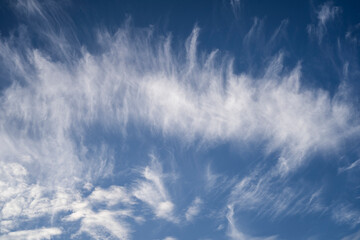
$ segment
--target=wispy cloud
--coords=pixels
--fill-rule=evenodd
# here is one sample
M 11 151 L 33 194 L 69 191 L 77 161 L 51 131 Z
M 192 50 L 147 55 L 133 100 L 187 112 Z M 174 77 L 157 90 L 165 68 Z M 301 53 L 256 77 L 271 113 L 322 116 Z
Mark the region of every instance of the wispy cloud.
M 234 211 L 233 206 L 230 205 L 228 208 L 228 212 L 226 218 L 227 216 L 228 224 L 228 236 L 232 239 L 241 240 L 245 240 L 246 238 L 246 236 L 241 232 L 237 229 L 234 218 Z
M 339 7 L 335 6 L 333 6 L 331 2 L 325 2 L 321 7 L 320 11 L 319 11 L 317 16 L 318 20 L 321 25 L 325 25 L 329 20 L 333 20 L 335 18 L 336 14 L 338 14 L 340 10 Z
M 25 230 L 13 232 L 0 236 L 0 239 L 9 240 L 23 239 L 34 240 L 46 239 L 50 239 L 54 236 L 59 235 L 63 232 L 58 228 L 40 228 L 42 229 L 26 230 Z
M 278 175 L 274 174 L 274 169 L 271 169 L 266 172 L 257 169 L 237 183 L 232 190 L 229 199 L 229 205 L 236 207 L 240 210 L 245 211 L 253 211 L 257 216 L 261 215 L 265 215 L 271 218 L 284 217 L 291 215 L 302 214 L 306 214 L 314 212 L 323 212 L 327 211 L 327 207 L 321 202 L 321 189 L 306 189 L 297 186 L 295 187 L 290 187 L 288 183 L 288 179 L 282 177 Z
M 18 163 L 11 163 L 1 162 L 0 171 L 0 189 L 1 193 L 0 200 L 1 205 L 0 220 L 0 233 L 7 233 L 14 229 L 18 228 L 23 218 L 36 219 L 43 216 L 55 214 L 60 211 L 70 210 L 69 204 L 70 204 L 78 197 L 76 193 L 72 193 L 72 190 L 61 187 L 56 189 L 50 188 L 50 189 L 45 186 L 33 183 L 32 184 L 26 169 Z
M 199 214 L 201 209 L 202 201 L 199 197 L 196 197 L 192 203 L 187 210 L 185 214 L 185 217 L 187 221 L 191 221 Z
M 232 62 L 222 57 L 218 51 L 199 53 L 197 45 L 201 28 L 195 27 L 181 49 L 172 48 L 171 37 L 157 37 L 151 28 L 138 29 L 128 24 L 112 34 L 100 28 L 96 37 L 100 51 L 93 55 L 84 47 L 79 47 L 77 38 L 71 28 L 55 32 L 69 19 L 60 17 L 35 1 L 18 1 L 16 7 L 20 14 L 49 24 L 42 29 L 35 25 L 23 34 L 30 37 L 34 34 L 47 43 L 43 48 L 37 48 L 31 43 L 14 35 L 0 40 L 1 69 L 9 74 L 11 85 L 1 92 L 0 111 L 0 181 L 1 233 L 10 236 L 26 232 L 14 232 L 24 219 L 37 219 L 41 217 L 55 217 L 59 213 L 65 214 L 63 221 L 80 222 L 80 229 L 76 230 L 75 237 L 85 233 L 99 239 L 109 234 L 122 239 L 130 238 L 132 229 L 127 220 L 143 221 L 144 216 L 134 216 L 131 206 L 144 204 L 153 212 L 156 219 L 164 219 L 174 223 L 179 222 L 174 201 L 167 188 L 167 176 L 163 171 L 161 163 L 153 155 L 151 164 L 140 170 L 141 177 L 125 186 L 96 187 L 97 181 L 113 175 L 114 153 L 108 143 L 88 144 L 88 133 L 95 129 L 101 133 L 111 129 L 126 137 L 129 122 L 135 127 L 145 127 L 168 138 L 175 138 L 186 144 L 200 143 L 249 142 L 262 142 L 266 146 L 262 154 L 268 156 L 274 152 L 278 161 L 271 175 L 247 177 L 237 184 L 232 193 L 232 204 L 237 207 L 249 205 L 254 208 L 268 196 L 278 208 L 269 208 L 275 213 L 284 212 L 299 195 L 287 187 L 278 191 L 276 196 L 271 193 L 272 185 L 266 183 L 287 175 L 305 164 L 308 156 L 315 152 L 330 151 L 340 146 L 343 140 L 359 133 L 359 123 L 350 104 L 324 90 L 304 87 L 301 83 L 301 64 L 290 70 L 283 67 L 284 57 L 281 52 L 274 56 L 261 75 L 256 78 L 245 72 L 236 74 L 232 67 Z M 322 39 L 328 22 L 334 19 L 339 10 L 330 4 L 324 4 L 318 14 L 318 25 L 309 27 Z M 229 223 L 229 236 L 240 239 L 245 237 L 235 227 L 232 207 L 227 216 Z M 200 212 L 201 200 L 196 199 L 184 215 L 189 222 Z M 223 179 L 207 169 L 208 189 L 216 187 Z M 261 30 L 262 22 L 256 19 L 254 25 L 244 40 L 244 45 Z M 61 234 L 50 227 L 48 232 L 39 230 L 38 234 Z M 335 219 L 357 219 L 343 215 L 335 214 Z M 240 1 L 232 1 L 237 7 Z M 81 194 L 86 190 L 89 195 Z M 278 32 L 285 26 L 285 21 Z
M 130 239 L 130 235 L 132 231 L 130 224 L 127 223 L 127 219 L 130 218 L 138 222 L 144 221 L 143 217 L 134 215 L 131 205 L 135 204 L 130 193 L 126 188 L 119 186 L 111 186 L 107 189 L 103 189 L 98 187 L 87 197 L 73 201 L 69 207 L 71 214 L 65 216 L 62 220 L 66 222 L 80 222 L 80 228 L 73 235 L 73 237 L 81 236 L 82 233 L 86 233 L 96 239 L 106 238 L 109 234 L 119 239 Z
M 347 31 L 345 35 L 345 39 L 346 39 L 355 44 L 356 45 L 358 44 L 359 38 L 360 27 L 360 23 L 358 23 L 355 25 L 350 27 L 348 31 Z
M 110 186 L 110 188 L 109 189 L 105 189 L 97 188 L 93 191 L 89 197 L 88 197 L 90 201 L 97 202 L 105 203 L 109 206 L 112 206 L 117 204 L 121 202 L 128 204 L 133 204 L 134 202 L 131 198 L 130 194 L 128 193 L 126 188 L 119 186 Z
M 307 26 L 307 30 L 309 34 L 310 35 L 314 35 L 318 40 L 319 44 L 321 43 L 323 38 L 327 31 L 327 25 L 330 21 L 334 20 L 341 10 L 338 6 L 333 6 L 333 2 L 326 2 L 320 6 L 320 10 L 318 11 L 317 12 L 317 24 L 310 24 Z
M 359 159 L 355 161 L 348 166 L 346 167 L 339 168 L 339 172 L 342 172 L 350 170 L 360 166 L 360 159 Z
M 360 238 L 360 231 L 358 231 L 354 233 L 349 235 L 342 238 L 341 240 L 359 240 Z
M 78 236 L 82 233 L 86 233 L 92 237 L 96 239 L 100 239 L 105 238 L 110 234 L 115 237 L 119 239 L 129 239 L 131 230 L 127 222 L 120 219 L 132 215 L 127 211 L 116 211 L 102 210 L 95 212 L 90 209 L 84 207 L 84 205 L 80 203 L 74 210 L 75 212 L 65 218 L 64 217 L 64 221 L 74 221 L 81 220 L 81 226 L 77 233 L 72 236 L 74 237 Z
M 176 238 L 169 236 L 167 237 L 165 237 L 164 240 L 178 240 Z
M 172 201 L 167 191 L 163 180 L 164 176 L 162 172 L 162 168 L 155 156 L 151 156 L 152 158 L 151 165 L 146 167 L 145 168 L 142 173 L 144 179 L 138 181 L 133 191 L 133 195 L 137 198 L 150 206 L 155 213 L 156 217 L 165 219 L 171 221 L 176 222 L 178 221 L 174 215 L 174 210 L 175 206 Z
M 230 3 L 233 13 L 235 17 L 235 18 L 239 18 L 239 16 L 241 9 L 241 1 L 239 0 L 230 0 Z
M 338 204 L 334 209 L 333 207 L 332 215 L 333 219 L 338 222 L 344 224 L 349 224 L 353 226 L 354 227 L 360 224 L 360 211 L 349 203 L 340 203 L 342 204 Z
M 276 236 L 266 237 L 253 237 L 245 234 L 239 230 L 235 221 L 234 216 L 234 209 L 232 205 L 229 205 L 228 207 L 228 211 L 226 216 L 228 223 L 228 225 L 227 234 L 230 239 L 237 240 L 274 240 L 278 238 Z

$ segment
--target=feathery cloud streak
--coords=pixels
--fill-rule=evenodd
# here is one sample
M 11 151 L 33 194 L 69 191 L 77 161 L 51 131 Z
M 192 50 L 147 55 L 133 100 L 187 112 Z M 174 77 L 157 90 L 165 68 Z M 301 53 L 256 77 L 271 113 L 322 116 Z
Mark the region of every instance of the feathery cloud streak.
M 113 175 L 115 158 L 110 146 L 106 142 L 95 147 L 87 142 L 87 133 L 100 125 L 100 131 L 115 130 L 124 136 L 130 127 L 144 126 L 168 138 L 176 138 L 186 145 L 198 142 L 209 144 L 232 142 L 261 142 L 265 144 L 264 155 L 278 153 L 277 164 L 267 176 L 272 179 L 286 176 L 303 165 L 312 153 L 336 149 L 343 141 L 359 133 L 359 126 L 351 104 L 341 98 L 343 88 L 333 96 L 324 90 L 301 87 L 301 63 L 289 71 L 283 68 L 284 55 L 280 52 L 274 56 L 262 75 L 256 78 L 246 72 L 235 73 L 229 60 L 217 51 L 199 53 L 197 48 L 200 29 L 195 26 L 183 49 L 174 49 L 170 36 L 157 36 L 151 28 L 139 29 L 127 24 L 112 35 L 103 29 L 98 29 L 97 42 L 101 51 L 93 55 L 84 46 L 78 56 L 74 54 L 73 43 L 77 43 L 76 36 L 68 38 L 51 30 L 62 18 L 50 21 L 51 17 L 36 1 L 25 2 L 19 1 L 17 7 L 31 16 L 36 14 L 51 25 L 38 31 L 45 34 L 41 35 L 49 47 L 45 49 L 35 48 L 31 43 L 16 37 L 2 38 L 0 44 L 1 68 L 11 76 L 11 85 L 2 91 L 0 109 L 0 148 L 1 170 L 0 186 L 1 228 L 2 234 L 15 234 L 24 216 L 31 219 L 68 212 L 61 222 L 79 222 L 80 227 L 72 237 L 79 237 L 83 232 L 98 239 L 109 234 L 121 239 L 131 238 L 131 228 L 126 220 L 131 219 L 141 222 L 144 218 L 133 215 L 133 205 L 142 202 L 151 209 L 155 217 L 175 223 L 180 222 L 175 210 L 176 206 L 165 186 L 161 164 L 155 160 L 141 171 L 141 177 L 134 181 L 132 187 L 114 186 L 105 189 L 97 187 L 87 197 L 80 194 L 85 190 L 90 191 L 98 180 Z M 265 185 L 260 193 L 256 189 L 257 183 L 246 178 L 243 183 L 248 183 L 247 188 L 239 184 L 231 194 L 242 197 L 233 202 L 237 207 L 255 197 L 254 206 L 262 197 L 264 192 L 270 192 L 271 186 Z M 200 201 L 196 201 L 187 211 L 185 218 L 190 221 L 199 213 Z M 242 236 L 234 227 L 231 209 L 228 218 L 230 225 L 229 236 Z M 323 10 L 321 22 L 326 23 L 335 13 Z M 293 192 L 282 192 L 280 196 L 292 196 Z M 53 229 L 48 234 L 62 234 Z M 95 205 L 100 205 L 100 209 L 94 210 Z

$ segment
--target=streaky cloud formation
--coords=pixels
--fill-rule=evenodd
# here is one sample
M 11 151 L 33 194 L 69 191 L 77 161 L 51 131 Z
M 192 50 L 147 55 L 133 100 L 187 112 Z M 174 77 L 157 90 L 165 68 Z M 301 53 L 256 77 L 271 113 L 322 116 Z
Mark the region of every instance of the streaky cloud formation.
M 196 197 L 190 206 L 187 210 L 185 214 L 185 217 L 187 221 L 192 221 L 195 216 L 199 214 L 201 209 L 202 201 L 199 197 Z
M 357 181 L 351 174 L 359 165 L 357 151 L 353 150 L 349 165 L 332 163 L 331 168 L 315 174 L 306 169 L 322 163 L 318 158 L 330 155 L 346 155 L 346 145 L 360 140 L 359 108 L 349 95 L 351 85 L 342 79 L 334 92 L 304 83 L 304 64 L 300 58 L 293 65 L 287 64 L 287 53 L 284 49 L 268 57 L 267 63 L 258 74 L 253 74 L 252 69 L 240 70 L 236 67 L 237 56 L 225 53 L 220 49 L 209 50 L 201 47 L 201 24 L 195 25 L 178 47 L 177 40 L 171 33 L 160 33 L 153 27 L 138 27 L 130 19 L 114 30 L 100 25 L 93 29 L 96 33 L 93 41 L 96 51 L 80 41 L 75 22 L 67 14 L 64 7 L 52 1 L 46 2 L 32 0 L 10 3 L 15 14 L 27 23 L 0 39 L 0 69 L 11 83 L 0 90 L 0 239 L 144 239 L 150 231 L 159 239 L 180 239 L 185 228 L 200 223 L 199 230 L 220 227 L 202 238 L 225 239 L 283 239 L 281 233 L 254 234 L 237 220 L 240 215 L 249 214 L 272 223 L 288 217 L 316 215 L 340 225 L 355 228 L 360 225 L 360 211 L 353 195 L 337 198 L 330 196 L 328 188 L 341 188 L 333 182 L 318 181 L 316 174 L 334 174 L 346 185 Z M 321 4 L 317 13 L 317 23 L 307 25 L 307 33 L 321 44 L 327 32 L 327 26 L 338 17 L 342 9 L 329 2 Z M 263 30 L 264 22 L 256 18 L 242 40 L 243 46 L 249 48 Z M 292 23 L 284 19 L 271 36 L 267 46 L 271 47 Z M 216 149 L 228 145 L 236 149 L 237 163 L 231 167 L 231 153 L 225 151 L 216 155 Z M 234 0 L 230 3 L 235 19 L 239 18 L 242 2 Z M 337 235 L 341 239 L 358 239 L 359 233 L 348 232 Z M 170 160 L 163 155 L 178 151 L 182 153 Z M 246 146 L 254 146 L 249 155 L 245 151 Z
M 165 187 L 163 180 L 163 174 L 161 170 L 161 166 L 154 156 L 152 157 L 151 165 L 146 167 L 143 171 L 144 180 L 138 181 L 136 186 L 134 187 L 133 194 L 135 197 L 147 204 L 152 208 L 154 212 L 157 217 L 166 219 L 174 222 L 178 221 L 173 214 L 174 206 L 168 193 Z
M 351 170 L 360 166 L 360 159 L 357 160 L 349 165 L 349 166 L 341 168 L 339 168 L 339 172 L 347 171 Z
M 253 237 L 246 235 L 237 229 L 236 223 L 235 223 L 233 206 L 229 204 L 228 208 L 228 212 L 226 216 L 229 223 L 228 228 L 227 234 L 230 239 L 239 240 L 251 239 L 252 240 L 274 240 L 278 238 L 276 236 L 266 237 Z
M 341 239 L 344 240 L 356 240 L 360 239 L 360 232 L 359 231 L 355 233 L 350 235 L 343 238 Z
M 307 26 L 307 30 L 310 36 L 311 35 L 315 35 L 315 37 L 317 37 L 319 45 L 320 44 L 321 44 L 323 38 L 327 31 L 327 26 L 326 26 L 329 21 L 333 21 L 337 15 L 341 12 L 341 8 L 337 6 L 333 6 L 333 2 L 326 2 L 321 5 L 320 9 L 317 13 L 317 19 L 318 21 L 316 25 L 314 24 L 310 24 Z
M 27 239 L 31 240 L 44 239 L 51 239 L 53 235 L 54 236 L 59 235 L 63 232 L 58 228 L 43 228 L 41 229 L 31 230 L 27 230 L 12 232 L 6 235 L 0 237 L 0 239 L 9 239 L 7 240 L 14 239 Z
M 287 215 L 297 215 L 315 212 L 324 212 L 328 209 L 321 201 L 320 194 L 322 189 L 314 190 L 312 188 L 306 189 L 289 187 L 286 181 L 279 176 L 275 176 L 272 171 L 265 173 L 258 170 L 254 172 L 237 183 L 233 188 L 230 195 L 229 202 L 232 208 L 237 207 L 243 210 L 256 210 L 258 215 L 267 215 L 272 218 L 283 217 Z

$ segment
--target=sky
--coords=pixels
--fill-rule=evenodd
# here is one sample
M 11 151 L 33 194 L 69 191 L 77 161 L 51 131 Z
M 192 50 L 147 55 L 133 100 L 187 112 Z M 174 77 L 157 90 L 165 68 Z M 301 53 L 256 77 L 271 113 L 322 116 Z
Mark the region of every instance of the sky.
M 106 1 L 0 0 L 0 239 L 121 239 L 180 240 L 184 239 L 213 240 L 275 240 L 298 239 L 316 240 L 327 239 L 360 240 L 360 1 L 267 1 L 263 0 L 153 1 L 110 0 Z

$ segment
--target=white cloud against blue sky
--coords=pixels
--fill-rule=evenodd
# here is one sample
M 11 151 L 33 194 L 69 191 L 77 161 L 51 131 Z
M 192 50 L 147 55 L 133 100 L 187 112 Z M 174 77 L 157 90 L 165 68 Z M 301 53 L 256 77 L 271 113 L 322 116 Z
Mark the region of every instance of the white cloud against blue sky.
M 360 222 L 359 162 L 360 154 L 359 81 L 358 40 L 357 31 L 360 20 L 356 10 L 360 9 L 356 3 L 298 1 L 292 5 L 280 1 L 270 6 L 268 2 L 236 1 L 189 2 L 175 1 L 136 2 L 50 1 L 23 1 L 1 2 L 0 32 L 0 239 L 292 239 L 358 239 Z

